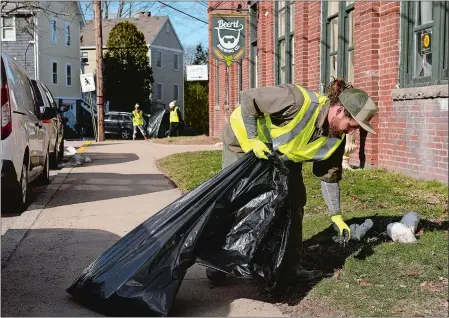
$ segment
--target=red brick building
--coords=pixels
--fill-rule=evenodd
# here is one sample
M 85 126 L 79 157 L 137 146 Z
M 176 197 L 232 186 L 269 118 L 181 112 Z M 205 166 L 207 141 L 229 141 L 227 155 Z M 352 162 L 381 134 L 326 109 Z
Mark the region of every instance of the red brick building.
M 344 77 L 356 87 L 367 91 L 378 105 L 379 113 L 373 120 L 377 135 L 358 134 L 357 141 L 360 150 L 351 156 L 351 163 L 368 167 L 377 167 L 400 172 L 416 178 L 433 179 L 448 183 L 448 74 L 449 2 L 376 2 L 342 1 L 338 2 L 282 1 L 209 1 L 209 43 L 212 43 L 212 14 L 235 14 L 246 16 L 246 57 L 239 63 L 234 63 L 229 69 L 229 97 L 225 86 L 226 64 L 215 59 L 210 46 L 209 115 L 211 136 L 219 136 L 231 113 L 238 103 L 238 91 L 254 87 L 270 86 L 286 83 L 297 83 L 317 92 L 323 92 L 332 76 Z

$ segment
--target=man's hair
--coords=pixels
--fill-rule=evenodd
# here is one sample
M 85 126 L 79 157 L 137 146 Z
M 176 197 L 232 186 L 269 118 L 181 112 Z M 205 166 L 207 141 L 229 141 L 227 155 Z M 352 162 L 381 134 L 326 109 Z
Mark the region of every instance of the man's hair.
M 344 78 L 338 77 L 340 78 L 334 78 L 328 86 L 327 88 L 329 101 L 330 102 L 330 106 L 341 105 L 341 103 L 339 99 L 339 95 L 345 90 L 354 87 L 350 84 L 345 82 Z M 352 116 L 344 107 L 344 113 L 345 117 L 353 118 L 352 117 Z

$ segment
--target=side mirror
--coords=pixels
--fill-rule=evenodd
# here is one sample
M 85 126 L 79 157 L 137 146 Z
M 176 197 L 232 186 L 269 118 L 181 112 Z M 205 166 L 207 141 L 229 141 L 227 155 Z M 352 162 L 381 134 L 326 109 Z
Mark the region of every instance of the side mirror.
M 68 107 L 68 106 L 63 105 L 59 107 L 59 112 L 64 113 L 62 112 L 67 112 L 69 108 Z
M 57 115 L 57 113 L 55 109 L 51 107 L 45 107 L 42 115 L 42 119 L 45 120 L 55 118 Z

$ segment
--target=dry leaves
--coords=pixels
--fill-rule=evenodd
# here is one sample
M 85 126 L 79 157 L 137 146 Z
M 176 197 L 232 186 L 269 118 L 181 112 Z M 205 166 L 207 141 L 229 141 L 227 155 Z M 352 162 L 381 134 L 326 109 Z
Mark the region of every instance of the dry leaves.
M 372 284 L 366 281 L 362 280 L 359 282 L 360 287 L 361 286 L 371 286 Z

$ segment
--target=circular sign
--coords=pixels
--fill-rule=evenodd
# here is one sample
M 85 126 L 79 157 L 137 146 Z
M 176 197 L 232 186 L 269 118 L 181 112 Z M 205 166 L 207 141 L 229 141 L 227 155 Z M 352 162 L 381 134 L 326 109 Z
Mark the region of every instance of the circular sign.
M 428 48 L 430 45 L 430 36 L 427 32 L 425 35 L 424 33 L 423 40 L 423 46 L 424 48 Z

